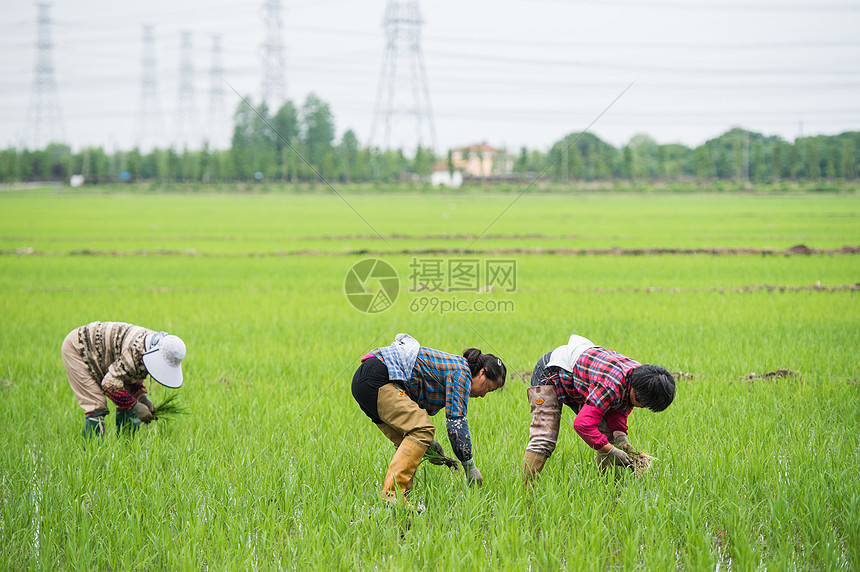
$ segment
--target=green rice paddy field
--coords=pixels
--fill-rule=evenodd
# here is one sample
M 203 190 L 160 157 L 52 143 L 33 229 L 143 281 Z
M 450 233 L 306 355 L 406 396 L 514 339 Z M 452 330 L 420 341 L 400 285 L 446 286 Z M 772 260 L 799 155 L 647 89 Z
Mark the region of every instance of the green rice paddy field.
M 517 195 L 345 195 L 97 193 L 43 190 L 0 194 L 0 570 L 423 570 L 790 569 L 855 570 L 860 568 L 860 329 L 859 196 L 851 195 L 525 194 L 511 206 Z M 412 498 L 426 508 L 418 518 L 383 506 L 378 495 L 393 448 L 352 401 L 349 384 L 361 354 L 392 341 L 397 332 L 409 332 L 424 345 L 458 353 L 472 345 L 501 356 L 510 371 L 506 388 L 469 402 L 469 420 L 484 487 L 469 489 L 461 473 L 422 463 Z M 572 412 L 564 412 L 559 446 L 535 486 L 525 487 L 518 477 L 530 419 L 523 372 L 575 332 L 644 362 L 691 375 L 678 377 L 676 402 L 662 414 L 638 409 L 630 417 L 630 442 L 658 458 L 647 476 L 600 474 L 590 449 L 574 434 Z M 83 416 L 65 377 L 59 346 L 70 329 L 94 320 L 126 321 L 181 335 L 188 348 L 180 397 L 190 414 L 146 426 L 133 438 L 114 435 L 112 413 L 106 439 L 83 443 Z M 400 292 L 390 309 L 371 315 L 354 309 L 343 290 L 349 267 L 368 256 L 386 260 L 400 275 Z M 453 275 L 440 275 L 442 290 L 413 288 L 434 268 L 466 267 L 478 260 L 481 283 L 452 292 Z M 486 264 L 513 262 L 517 280 L 487 287 Z M 434 417 L 440 442 L 450 452 L 442 413 Z M 156 403 L 171 390 L 150 384 Z M 779 369 L 792 370 L 789 377 L 761 377 Z

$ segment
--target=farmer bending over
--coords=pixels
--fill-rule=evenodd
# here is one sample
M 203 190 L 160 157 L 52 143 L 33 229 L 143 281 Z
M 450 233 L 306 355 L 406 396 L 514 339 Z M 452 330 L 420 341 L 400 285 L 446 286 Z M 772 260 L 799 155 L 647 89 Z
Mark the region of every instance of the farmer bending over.
M 474 348 L 466 350 L 462 357 L 422 346 L 408 334 L 397 334 L 394 344 L 374 350 L 364 357 L 352 380 L 352 393 L 362 410 L 397 448 L 388 468 L 383 485 L 383 500 L 393 501 L 399 492 L 404 495 L 411 489 L 413 476 L 427 449 L 431 446 L 438 454 L 444 454 L 441 445 L 433 440 L 435 428 L 430 417 L 444 407 L 447 421 L 447 431 L 454 453 L 461 463 L 470 483 L 482 484 L 482 476 L 475 464 L 466 414 L 468 397 L 481 397 L 505 385 L 506 368 L 500 359 Z
M 523 459 L 524 476 L 528 482 L 539 473 L 554 450 L 558 439 L 562 407 L 565 403 L 575 412 L 574 429 L 585 442 L 596 451 L 598 465 L 602 468 L 613 466 L 632 466 L 628 453 L 634 451 L 627 438 L 627 419 L 633 407 L 646 407 L 656 412 L 663 411 L 672 403 L 675 393 L 674 379 L 668 371 L 656 365 L 644 365 L 619 353 L 597 346 L 587 339 L 574 333 L 567 344 L 547 353 L 538 360 L 531 378 L 531 386 L 527 391 L 532 417 L 528 444 Z
M 70 385 L 85 415 L 84 436 L 103 435 L 105 418 L 108 413 L 106 396 L 116 405 L 116 430 L 127 428 L 134 432 L 141 423 L 147 424 L 153 420 L 154 405 L 148 397 L 144 381 L 148 374 L 161 384 L 171 388 L 179 388 L 183 381 L 181 362 L 187 350 L 180 337 L 121 322 L 93 322 L 70 332 L 62 343 L 62 355 Z

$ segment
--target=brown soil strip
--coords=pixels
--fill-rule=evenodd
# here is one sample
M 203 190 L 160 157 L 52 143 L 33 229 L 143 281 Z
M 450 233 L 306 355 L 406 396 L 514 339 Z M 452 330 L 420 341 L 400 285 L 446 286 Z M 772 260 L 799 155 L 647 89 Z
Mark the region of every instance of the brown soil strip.
M 836 249 L 821 249 L 809 247 L 805 245 L 796 245 L 784 250 L 745 248 L 735 249 L 719 248 L 676 249 L 672 248 L 610 249 L 518 248 L 500 249 L 427 249 L 372 250 L 366 249 L 339 251 L 304 250 L 242 253 L 201 253 L 194 249 L 180 250 L 111 250 L 81 249 L 60 253 L 24 248 L 0 250 L 0 255 L 13 255 L 24 256 L 33 255 L 54 256 L 66 254 L 74 256 L 196 256 L 219 257 L 282 257 L 305 256 L 381 256 L 408 255 L 416 256 L 445 255 L 540 255 L 563 256 L 593 256 L 597 255 L 626 256 L 687 255 L 710 255 L 717 256 L 740 255 L 772 256 L 849 255 L 860 254 L 860 246 L 847 245 Z
M 496 234 L 480 235 L 456 233 L 445 233 L 417 235 L 395 233 L 381 236 L 386 239 L 403 240 L 474 240 L 480 238 L 484 240 L 491 239 L 512 239 L 517 240 L 521 239 L 566 240 L 572 240 L 582 238 L 581 236 L 573 234 L 563 235 L 551 235 L 535 233 L 523 234 Z M 338 235 L 304 236 L 297 239 L 307 241 L 314 240 L 377 240 L 380 235 L 360 234 L 343 234 Z
M 788 369 L 781 369 L 769 372 L 762 374 L 757 374 L 753 372 L 741 377 L 742 380 L 765 379 L 772 379 L 784 377 L 793 377 L 800 374 L 792 370 Z
M 674 379 L 677 380 L 682 378 L 687 379 L 691 379 L 695 377 L 696 377 L 696 375 L 692 373 L 680 371 L 675 371 L 677 372 L 670 372 Z
M 670 287 L 614 288 L 598 288 L 593 291 L 597 293 L 637 293 L 644 292 L 649 293 L 653 292 L 684 293 L 714 292 L 723 293 L 730 292 L 741 293 L 762 291 L 773 292 L 797 292 L 806 291 L 827 292 L 860 291 L 860 283 L 844 285 L 822 285 L 818 284 L 803 286 L 752 285 L 733 287 L 694 287 L 690 288 Z
M 533 373 L 533 370 L 524 370 L 513 373 L 512 379 L 518 380 L 526 384 L 530 384 L 531 377 Z

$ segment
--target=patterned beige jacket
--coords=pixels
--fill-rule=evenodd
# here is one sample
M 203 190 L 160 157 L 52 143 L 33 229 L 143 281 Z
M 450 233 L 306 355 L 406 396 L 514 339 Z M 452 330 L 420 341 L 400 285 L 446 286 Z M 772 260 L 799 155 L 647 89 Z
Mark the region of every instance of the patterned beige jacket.
M 105 393 L 110 394 L 125 390 L 131 386 L 142 383 L 148 374 L 143 362 L 144 337 L 153 331 L 142 327 L 120 322 L 94 322 L 78 328 L 78 335 L 83 358 L 92 376 L 100 385 Z

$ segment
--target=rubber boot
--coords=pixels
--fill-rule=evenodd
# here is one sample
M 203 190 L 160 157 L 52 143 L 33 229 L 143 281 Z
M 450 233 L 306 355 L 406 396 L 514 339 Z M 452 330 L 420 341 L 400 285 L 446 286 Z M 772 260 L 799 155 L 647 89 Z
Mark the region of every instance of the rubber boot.
M 137 430 L 140 424 L 140 421 L 131 409 L 116 409 L 116 423 L 117 433 L 124 433 L 133 435 Z
M 101 439 L 104 435 L 105 425 L 105 417 L 108 413 L 104 412 L 102 413 L 98 413 L 87 415 L 85 418 L 85 422 L 82 434 L 84 438 L 90 438 L 96 436 Z
M 396 429 L 384 423 L 377 424 L 377 426 L 384 435 L 394 444 L 395 448 L 398 448 L 402 442 L 403 438 L 403 434 Z
M 414 475 L 427 447 L 407 436 L 401 443 L 392 459 L 385 477 L 382 495 L 385 502 L 398 502 L 398 497 L 402 498 L 406 507 L 412 508 L 404 498 L 411 488 Z
M 524 454 L 522 466 L 523 470 L 523 477 L 526 483 L 532 482 L 541 472 L 546 462 L 547 457 L 527 449 Z

